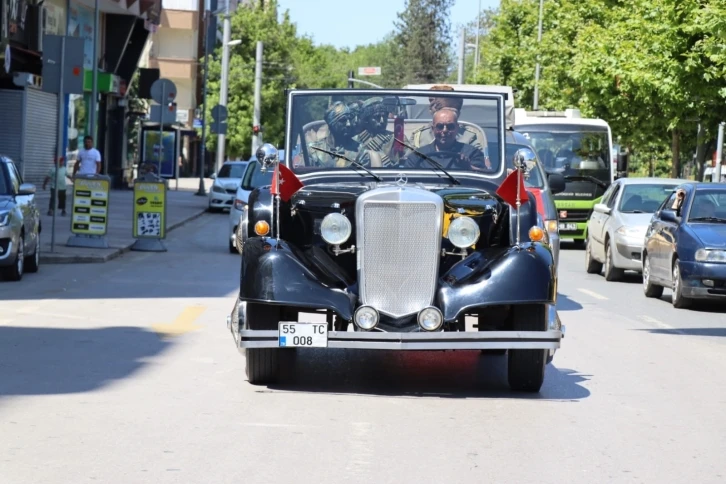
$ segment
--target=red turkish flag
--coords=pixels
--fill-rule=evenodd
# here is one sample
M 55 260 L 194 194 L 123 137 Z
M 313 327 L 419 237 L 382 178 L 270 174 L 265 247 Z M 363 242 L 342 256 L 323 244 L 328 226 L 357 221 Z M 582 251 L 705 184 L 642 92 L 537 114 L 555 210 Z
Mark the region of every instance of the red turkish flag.
M 514 207 L 516 207 L 517 201 L 517 187 L 519 184 L 520 197 L 519 201 L 522 203 L 528 201 L 528 197 L 523 178 L 520 170 L 513 170 L 506 178 L 499 187 L 496 192 L 504 201 Z
M 279 163 L 279 172 L 276 170 L 273 174 L 271 194 L 278 195 L 277 187 L 279 186 L 279 194 L 281 199 L 286 202 L 301 188 L 305 185 L 301 182 L 297 177 L 286 165 Z M 277 182 L 279 176 L 279 184 Z

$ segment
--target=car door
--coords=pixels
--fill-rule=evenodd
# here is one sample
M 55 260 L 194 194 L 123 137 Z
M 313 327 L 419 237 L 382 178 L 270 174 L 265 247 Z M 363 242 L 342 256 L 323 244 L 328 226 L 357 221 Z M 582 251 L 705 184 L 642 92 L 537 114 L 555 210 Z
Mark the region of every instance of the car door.
M 679 217 L 677 222 L 661 221 L 659 263 L 663 273 L 663 279 L 672 283 L 672 263 L 674 254 L 677 252 L 678 241 L 677 236 L 678 230 L 683 219 Z M 688 188 L 685 188 L 685 195 L 679 215 L 684 215 L 688 212 L 688 208 L 692 201 L 694 192 Z M 671 201 L 671 205 L 667 205 L 666 208 L 672 206 L 673 201 Z M 674 192 L 673 197 L 676 197 Z
M 32 232 L 32 225 L 30 225 L 29 220 L 33 215 L 30 213 L 28 197 L 19 195 L 19 191 L 22 180 L 20 176 L 15 168 L 13 163 L 6 159 L 1 162 L 5 163 L 9 177 L 12 192 L 14 195 L 14 203 L 22 215 L 23 219 L 23 224 L 25 237 L 23 249 L 27 255 L 27 248 L 31 246 L 32 240 L 29 236 Z
M 594 242 L 591 252 L 597 260 L 605 261 L 605 250 L 604 246 L 605 236 L 605 227 L 610 215 L 593 210 L 591 217 L 592 224 L 591 229 L 591 238 Z M 612 209 L 614 202 L 617 198 L 620 192 L 621 184 L 615 181 L 606 192 L 600 202 Z
M 655 214 L 652 222 L 646 235 L 646 242 L 645 246 L 651 265 L 651 276 L 656 279 L 667 282 L 670 281 L 670 266 L 665 262 L 666 254 L 664 239 L 664 232 L 665 224 L 660 215 L 662 211 L 671 207 L 675 201 L 676 197 L 676 191 L 674 191 L 663 203 L 659 209 Z

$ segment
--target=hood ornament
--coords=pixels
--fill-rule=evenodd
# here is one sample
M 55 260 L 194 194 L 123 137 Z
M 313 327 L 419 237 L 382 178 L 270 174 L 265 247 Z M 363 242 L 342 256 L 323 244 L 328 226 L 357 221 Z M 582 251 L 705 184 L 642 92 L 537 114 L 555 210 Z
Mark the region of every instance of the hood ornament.
M 407 177 L 404 173 L 400 173 L 396 176 L 395 183 L 399 186 L 405 186 L 407 183 Z

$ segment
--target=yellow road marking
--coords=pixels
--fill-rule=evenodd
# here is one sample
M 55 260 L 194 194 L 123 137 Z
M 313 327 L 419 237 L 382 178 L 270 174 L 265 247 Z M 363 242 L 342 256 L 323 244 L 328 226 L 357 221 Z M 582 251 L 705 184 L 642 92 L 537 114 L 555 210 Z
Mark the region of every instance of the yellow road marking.
M 608 300 L 608 298 L 597 293 L 596 292 L 585 289 L 579 289 L 577 290 L 592 297 L 596 299 L 603 300 Z
M 157 333 L 163 336 L 176 336 L 197 330 L 202 327 L 194 322 L 196 321 L 207 308 L 204 306 L 191 306 L 185 308 L 179 316 L 171 323 L 162 323 L 152 325 L 152 329 Z

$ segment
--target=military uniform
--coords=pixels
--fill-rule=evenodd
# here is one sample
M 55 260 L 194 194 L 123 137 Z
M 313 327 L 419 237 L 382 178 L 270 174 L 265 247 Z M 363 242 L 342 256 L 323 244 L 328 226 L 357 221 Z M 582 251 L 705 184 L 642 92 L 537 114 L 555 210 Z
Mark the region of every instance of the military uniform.
M 352 133 L 354 129 L 355 114 L 350 107 L 340 102 L 336 102 L 326 111 L 325 121 L 329 128 L 329 135 L 319 140 L 308 143 L 308 153 L 313 166 L 329 168 L 334 167 L 344 167 L 350 164 L 346 161 L 313 148 L 319 148 L 342 155 L 349 159 L 363 163 L 360 143 L 352 137 L 345 137 L 344 132 Z M 339 134 L 342 139 L 338 142 L 335 138 L 335 133 Z
M 395 144 L 394 133 L 388 132 L 387 127 L 389 116 L 389 110 L 382 102 L 382 97 L 374 97 L 365 101 L 361 107 L 360 119 L 362 131 L 353 138 L 361 144 L 362 148 L 376 153 L 376 158 L 380 158 L 381 166 L 385 167 L 396 166 L 406 150 L 405 148 L 398 152 L 394 152 L 394 142 Z M 408 145 L 408 140 L 404 137 L 403 141 Z M 371 132 L 371 128 L 378 132 L 375 133 Z

